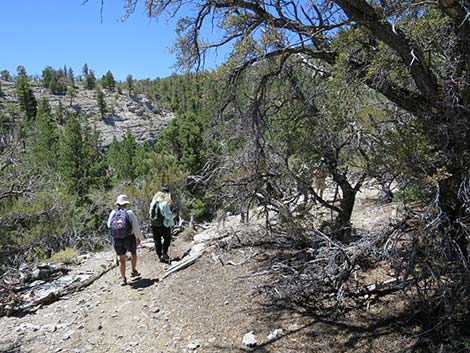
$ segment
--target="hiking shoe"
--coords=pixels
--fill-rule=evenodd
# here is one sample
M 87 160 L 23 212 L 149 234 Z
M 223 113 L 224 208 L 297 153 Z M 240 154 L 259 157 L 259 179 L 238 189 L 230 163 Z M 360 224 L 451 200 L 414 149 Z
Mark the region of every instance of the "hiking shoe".
M 123 286 L 127 285 L 127 280 L 124 276 L 122 279 L 121 277 L 121 286 Z
M 131 272 L 131 277 L 138 277 L 142 274 L 140 273 L 136 270 L 135 270 Z
M 167 254 L 163 254 L 160 259 L 161 259 L 162 262 L 169 262 L 169 256 Z

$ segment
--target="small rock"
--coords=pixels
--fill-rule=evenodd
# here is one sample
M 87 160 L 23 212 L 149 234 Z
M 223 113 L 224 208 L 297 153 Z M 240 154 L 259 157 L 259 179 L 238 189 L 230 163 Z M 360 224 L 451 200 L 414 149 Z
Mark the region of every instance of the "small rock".
M 68 331 L 70 332 L 65 333 L 63 337 L 62 336 L 62 340 L 65 340 L 63 341 L 70 339 L 73 333 L 75 332 L 71 331 Z
M 267 340 L 269 341 L 275 339 L 278 335 L 282 334 L 283 330 L 279 328 L 280 329 L 277 329 L 269 333 L 268 337 L 267 335 Z
M 199 344 L 195 343 L 189 343 L 187 346 L 188 349 L 192 350 L 196 350 L 199 346 Z
M 257 342 L 253 331 L 249 331 L 251 332 L 246 333 L 243 338 L 243 344 L 249 347 L 253 347 L 257 345 Z
M 57 326 L 53 324 L 46 324 L 48 325 L 43 325 L 41 328 L 42 331 L 53 332 L 55 332 L 57 330 Z

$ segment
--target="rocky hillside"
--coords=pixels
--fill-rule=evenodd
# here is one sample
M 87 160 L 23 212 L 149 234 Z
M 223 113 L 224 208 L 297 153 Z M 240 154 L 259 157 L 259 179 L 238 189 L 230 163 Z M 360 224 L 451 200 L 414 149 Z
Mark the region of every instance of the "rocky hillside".
M 102 90 L 105 95 L 106 108 L 108 112 L 103 120 L 100 116 L 97 103 L 97 95 L 95 90 L 87 90 L 83 88 L 81 83 L 77 83 L 75 89 L 75 97 L 71 98 L 65 95 L 53 95 L 46 89 L 40 86 L 39 82 L 31 82 L 31 86 L 37 100 L 43 97 L 47 98 L 53 110 L 56 111 L 60 101 L 64 110 L 80 113 L 88 117 L 90 122 L 95 122 L 101 134 L 104 145 L 109 145 L 115 136 L 118 140 L 125 134 L 127 130 L 130 130 L 138 142 L 142 142 L 146 141 L 151 143 L 155 142 L 159 132 L 167 125 L 170 120 L 174 118 L 174 114 L 157 106 L 149 99 L 142 94 L 138 94 L 129 96 L 126 92 L 121 93 Z M 15 83 L 0 80 L 0 85 L 1 89 L 0 102 L 16 104 L 17 100 L 15 93 Z

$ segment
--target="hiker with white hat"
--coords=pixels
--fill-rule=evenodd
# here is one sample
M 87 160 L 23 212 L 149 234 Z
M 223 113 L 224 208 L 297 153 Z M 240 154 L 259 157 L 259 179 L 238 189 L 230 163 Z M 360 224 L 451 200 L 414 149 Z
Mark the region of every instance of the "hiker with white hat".
M 117 208 L 112 210 L 108 218 L 107 225 L 110 230 L 112 237 L 112 243 L 117 255 L 119 258 L 119 269 L 121 277 L 121 285 L 127 285 L 126 270 L 126 253 L 128 250 L 131 254 L 131 277 L 139 277 L 140 275 L 136 268 L 137 264 L 137 246 L 139 246 L 141 241 L 142 235 L 139 223 L 135 214 L 132 210 L 128 209 L 129 206 L 128 195 L 118 195 L 116 202 Z

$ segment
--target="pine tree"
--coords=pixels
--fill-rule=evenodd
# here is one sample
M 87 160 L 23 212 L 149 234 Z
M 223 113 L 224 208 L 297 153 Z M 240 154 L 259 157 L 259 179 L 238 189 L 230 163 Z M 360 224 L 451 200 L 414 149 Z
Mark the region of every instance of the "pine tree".
M 87 64 L 85 63 L 82 68 L 82 72 L 85 79 L 86 77 L 87 75 L 88 77 L 89 71 Z
M 128 129 L 121 143 L 121 148 L 120 155 L 121 153 L 122 162 L 124 167 L 120 176 L 123 179 L 135 180 L 136 174 L 134 168 L 134 160 L 137 148 L 137 144 L 133 135 Z
M 100 117 L 102 118 L 100 119 L 104 119 L 105 115 L 106 115 L 107 111 L 106 103 L 104 98 L 104 94 L 98 87 L 96 91 L 97 99 L 97 105 Z
M 48 87 L 50 92 L 55 95 L 61 95 L 65 93 L 67 88 L 63 81 L 65 79 L 62 77 L 58 77 L 57 75 L 53 77 L 49 83 L 49 87 Z
M 32 137 L 32 142 L 30 146 L 33 159 L 33 163 L 37 169 L 45 171 L 46 170 L 50 172 L 56 169 L 56 165 L 58 158 L 57 148 L 58 134 L 58 129 L 54 118 L 51 113 L 51 109 L 49 103 L 46 98 L 42 98 L 39 103 L 38 112 L 34 121 L 34 125 Z
M 121 157 L 121 146 L 114 135 L 112 142 L 109 146 L 107 156 L 107 161 L 112 174 L 114 176 L 117 178 L 121 178 L 124 173 L 126 166 L 125 166 Z
M 17 74 L 20 76 L 26 76 L 26 70 L 24 66 L 20 65 L 18 65 L 16 69 L 17 70 Z
M 75 80 L 73 70 L 70 66 L 68 69 L 67 77 L 71 86 L 74 86 L 75 82 Z
M 29 83 L 28 78 L 24 75 L 19 75 L 16 80 L 15 85 L 16 90 L 16 94 L 18 98 L 19 104 L 22 110 L 25 114 L 28 121 L 29 121 L 35 118 L 37 111 L 37 102 Z
M 114 90 L 116 85 L 116 83 L 112 73 L 108 70 L 104 76 L 103 74 L 102 80 L 102 84 L 103 88 L 106 88 L 110 90 Z
M 12 78 L 8 70 L 4 69 L 5 70 L 0 71 L 0 77 L 1 79 L 6 81 L 10 81 Z
M 148 154 L 150 150 L 150 147 L 145 143 L 143 144 L 137 144 L 136 147 L 132 162 L 133 162 L 132 168 L 134 171 L 135 177 L 139 177 L 143 176 L 148 173 L 148 172 L 150 168 L 148 158 Z
M 49 66 L 48 66 L 44 68 L 42 72 L 42 84 L 44 88 L 49 88 L 50 83 L 53 78 L 54 78 L 55 74 L 53 69 Z
M 55 112 L 56 121 L 60 124 L 63 125 L 65 122 L 64 115 L 64 111 L 63 106 L 61 101 L 59 101 L 58 104 L 57 108 Z
M 70 98 L 69 105 L 71 108 L 73 103 L 73 99 L 76 95 L 76 92 L 73 86 L 69 86 L 67 89 L 67 96 Z
M 69 113 L 64 130 L 60 137 L 59 144 L 59 171 L 70 193 L 76 194 L 84 201 L 86 196 L 93 187 L 95 188 L 108 185 L 105 170 L 105 160 L 101 151 L 101 145 L 99 135 L 95 126 L 92 130 L 89 126 L 81 126 L 77 116 Z
M 88 74 L 85 75 L 85 88 L 90 90 L 95 88 L 96 84 L 96 78 L 93 70 L 90 70 Z
M 129 97 L 130 96 L 132 96 L 133 89 L 133 77 L 130 73 L 126 78 L 126 83 Z
M 107 165 L 105 155 L 103 154 L 102 141 L 98 130 L 95 123 L 91 129 L 88 125 L 84 127 L 85 135 L 85 153 L 87 157 L 87 172 L 86 172 L 89 188 L 105 188 L 109 186 L 109 178 L 106 172 Z
M 86 149 L 83 142 L 82 129 L 77 118 L 74 114 L 67 115 L 67 121 L 64 129 L 60 137 L 59 144 L 59 171 L 70 193 L 75 194 L 82 198 L 88 191 L 88 187 L 86 177 L 86 166 L 87 162 Z

